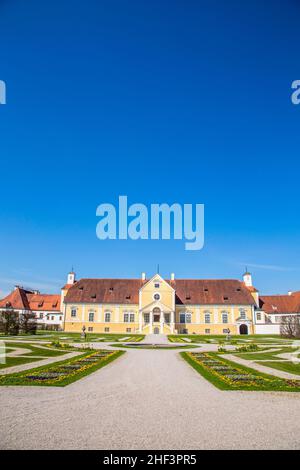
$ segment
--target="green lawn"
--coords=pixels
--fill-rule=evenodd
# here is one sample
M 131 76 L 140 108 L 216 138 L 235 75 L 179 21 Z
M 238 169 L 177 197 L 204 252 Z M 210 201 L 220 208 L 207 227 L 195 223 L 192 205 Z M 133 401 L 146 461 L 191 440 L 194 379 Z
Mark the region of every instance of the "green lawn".
M 32 369 L 18 373 L 0 376 L 0 386 L 5 386 L 9 385 L 18 386 L 56 386 L 63 387 L 88 375 L 105 366 L 125 353 L 124 351 L 93 350 L 85 353 L 68 360 L 58 362 L 54 364 Z
M 231 335 L 231 339 L 234 342 L 243 344 L 252 342 L 259 343 L 267 343 L 290 344 L 292 340 L 282 338 L 277 335 Z M 174 342 L 185 342 L 184 339 L 189 339 L 193 342 L 205 342 L 203 343 L 212 342 L 222 342 L 230 344 L 230 341 L 227 342 L 226 335 L 199 335 L 168 335 L 169 341 Z
M 274 360 L 278 361 L 285 360 L 278 357 L 277 356 L 278 354 L 296 352 L 295 348 L 289 347 L 285 347 L 287 348 L 280 348 L 279 347 L 277 351 L 263 352 L 265 351 L 239 353 L 233 352 L 234 355 L 243 359 L 250 360 Z
M 298 375 L 300 375 L 300 363 L 297 364 L 289 361 L 279 361 L 281 362 L 274 361 L 270 361 L 262 362 L 258 361 L 257 363 L 268 367 L 286 372 Z
M 133 349 L 143 349 L 164 350 L 177 349 L 192 348 L 190 349 L 199 347 L 198 346 L 194 344 L 195 345 L 184 344 L 186 345 L 154 345 L 148 344 L 144 346 L 137 343 L 136 345 L 131 345 L 119 343 L 115 343 L 117 344 L 112 344 L 109 346 L 124 348 Z
M 19 348 L 25 348 L 31 351 L 27 353 L 23 353 L 19 356 L 11 357 L 6 355 L 5 363 L 0 363 L 0 369 L 16 366 L 24 364 L 41 360 L 45 358 L 58 356 L 63 355 L 68 353 L 68 349 L 61 350 L 57 349 L 57 350 L 48 349 L 44 348 L 40 348 L 36 345 L 13 342 L 14 343 L 5 343 L 10 346 L 5 348 L 6 353 L 11 352 Z M 39 356 L 37 357 L 31 357 L 33 356 Z
M 288 380 L 279 378 L 266 374 L 261 373 L 255 370 L 225 359 L 216 353 L 204 353 L 182 352 L 180 354 L 194 369 L 215 386 L 222 390 L 237 390 L 260 391 L 279 391 L 300 392 L 300 381 Z
M 87 333 L 86 340 L 83 340 L 80 333 L 71 333 L 62 331 L 56 332 L 39 330 L 36 335 L 28 335 L 8 336 L 0 335 L 0 340 L 11 339 L 17 341 L 19 340 L 32 342 L 35 341 L 46 341 L 81 342 L 95 342 L 114 341 L 118 341 L 123 338 L 128 337 L 128 342 L 135 342 L 140 341 L 144 339 L 144 335 L 136 334 L 125 334 L 93 333 Z
M 6 346 L 6 351 L 14 349 L 22 348 L 30 350 L 30 351 L 31 352 L 22 354 L 22 355 L 31 356 L 39 356 L 52 357 L 58 356 L 67 352 L 66 350 L 62 350 L 56 349 L 52 346 L 50 344 L 46 345 L 45 343 L 41 349 L 38 344 L 33 344 L 13 342 L 6 343 L 7 347 Z
M 21 365 L 28 363 L 37 361 L 39 359 L 27 357 L 6 357 L 6 359 L 5 363 L 0 363 L 0 370 L 3 369 L 10 367 Z

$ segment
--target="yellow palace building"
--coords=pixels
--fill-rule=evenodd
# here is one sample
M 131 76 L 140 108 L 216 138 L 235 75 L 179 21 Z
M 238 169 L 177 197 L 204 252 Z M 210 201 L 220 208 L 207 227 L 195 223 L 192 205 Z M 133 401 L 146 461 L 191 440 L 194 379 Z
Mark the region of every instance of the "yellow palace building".
M 156 274 L 148 280 L 143 272 L 141 279 L 87 279 L 75 280 L 75 275 L 72 271 L 68 276 L 68 283 L 62 288 L 61 303 L 61 310 L 64 314 L 64 329 L 68 332 L 81 332 L 84 326 L 87 332 L 102 333 L 181 334 L 226 334 L 229 328 L 231 334 L 254 334 L 255 310 L 258 305 L 258 292 L 252 285 L 251 273 L 246 272 L 243 277 L 243 281 L 226 279 L 219 280 L 176 279 L 173 273 L 169 279 L 163 279 L 161 275 Z

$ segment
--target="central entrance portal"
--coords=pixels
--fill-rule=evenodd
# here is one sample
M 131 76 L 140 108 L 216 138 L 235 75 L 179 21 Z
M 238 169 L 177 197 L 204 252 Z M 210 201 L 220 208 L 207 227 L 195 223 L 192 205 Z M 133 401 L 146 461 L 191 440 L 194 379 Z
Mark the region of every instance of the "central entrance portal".
M 159 328 L 158 327 L 154 327 L 154 334 L 159 334 Z

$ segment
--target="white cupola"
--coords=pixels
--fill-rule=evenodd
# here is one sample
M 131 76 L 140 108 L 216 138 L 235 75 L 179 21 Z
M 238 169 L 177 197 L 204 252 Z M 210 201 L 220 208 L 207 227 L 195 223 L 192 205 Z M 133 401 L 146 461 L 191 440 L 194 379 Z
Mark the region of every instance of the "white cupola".
M 246 271 L 243 276 L 243 280 L 245 284 L 246 287 L 252 287 L 252 277 L 251 273 L 249 273 L 247 269 L 246 267 Z
M 75 272 L 73 272 L 73 269 L 69 274 L 68 272 L 67 283 L 68 284 L 69 284 L 73 285 L 75 282 Z

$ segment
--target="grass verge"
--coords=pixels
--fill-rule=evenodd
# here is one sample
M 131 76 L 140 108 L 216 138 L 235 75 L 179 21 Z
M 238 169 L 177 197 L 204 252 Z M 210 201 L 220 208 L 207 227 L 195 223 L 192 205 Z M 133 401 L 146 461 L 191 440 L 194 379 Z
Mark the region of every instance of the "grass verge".
M 93 352 L 90 351 L 68 360 L 58 362 L 52 365 L 44 366 L 13 374 L 9 374 L 4 376 L 0 376 L 0 386 L 14 385 L 15 386 L 56 386 L 63 387 L 84 377 L 100 369 L 116 359 L 126 353 L 123 351 L 94 350 Z
M 258 361 L 257 363 L 268 367 L 293 374 L 300 375 L 300 364 L 282 360 L 282 361 L 279 362 L 275 361 L 261 361 L 263 362 Z
M 220 357 L 217 353 L 204 353 L 182 352 L 180 354 L 184 360 L 190 364 L 196 371 L 220 390 L 234 390 L 257 391 L 277 391 L 300 392 L 300 381 L 283 379 L 265 374 Z

